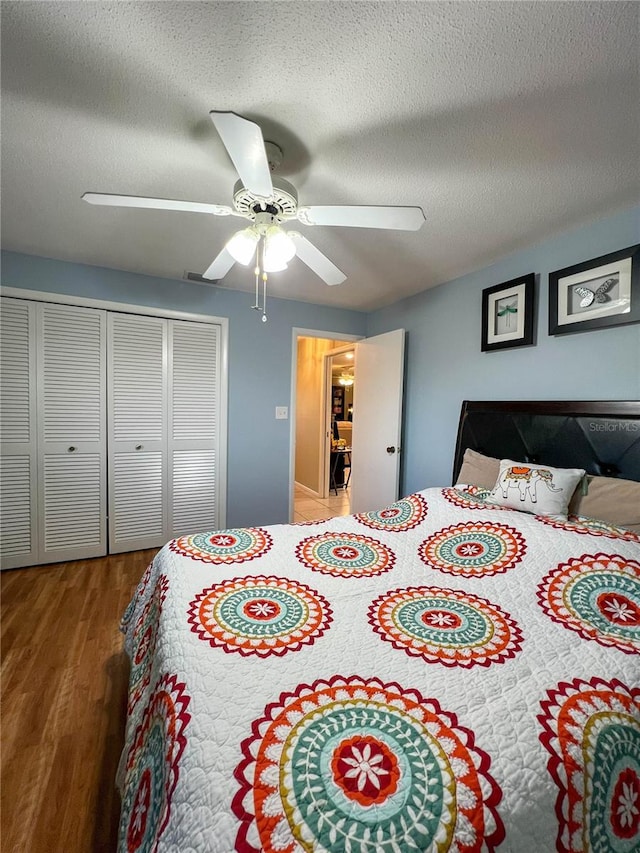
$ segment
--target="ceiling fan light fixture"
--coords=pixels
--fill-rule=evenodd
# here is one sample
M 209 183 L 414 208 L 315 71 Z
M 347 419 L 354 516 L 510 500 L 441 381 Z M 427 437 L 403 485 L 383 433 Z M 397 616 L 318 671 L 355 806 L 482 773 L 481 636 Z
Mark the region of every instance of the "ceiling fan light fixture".
M 235 233 L 226 244 L 225 248 L 233 258 L 237 262 L 245 266 L 249 265 L 255 253 L 260 236 L 254 226 L 252 226 Z
M 284 271 L 288 268 L 288 264 L 284 261 L 276 257 L 268 257 L 266 251 L 262 268 L 265 273 Z
M 286 269 L 288 262 L 296 255 L 296 248 L 295 244 L 289 235 L 277 225 L 272 225 L 267 228 L 265 233 L 264 268 L 266 272 L 273 272 Z

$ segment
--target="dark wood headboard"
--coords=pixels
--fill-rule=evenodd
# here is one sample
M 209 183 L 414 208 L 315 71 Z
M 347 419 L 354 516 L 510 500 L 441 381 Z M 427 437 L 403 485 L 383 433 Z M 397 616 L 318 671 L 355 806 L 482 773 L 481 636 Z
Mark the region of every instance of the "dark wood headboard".
M 584 468 L 589 474 L 640 481 L 640 401 L 463 401 L 454 458 L 453 483 L 457 480 L 465 450 L 470 448 L 491 457 L 512 459 L 516 461 L 547 464 L 554 467 Z

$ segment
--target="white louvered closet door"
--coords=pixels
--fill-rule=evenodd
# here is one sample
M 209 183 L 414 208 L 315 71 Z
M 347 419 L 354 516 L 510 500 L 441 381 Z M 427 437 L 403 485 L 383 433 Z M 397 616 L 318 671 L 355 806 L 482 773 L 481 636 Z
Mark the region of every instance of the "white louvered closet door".
M 219 526 L 218 503 L 218 481 L 220 382 L 220 328 L 215 325 L 176 320 L 169 323 L 169 525 L 168 538 L 206 530 L 216 530 Z
M 1 449 L 0 462 L 0 567 L 4 569 L 30 565 L 36 562 L 38 549 L 36 496 L 37 458 L 36 410 L 35 305 L 26 301 L 3 298 L 0 319 L 0 430 Z
M 105 311 L 60 305 L 44 304 L 37 307 L 38 447 L 38 516 L 41 528 L 39 562 L 66 560 L 106 555 L 106 487 L 105 468 L 106 396 L 105 392 L 106 316 Z
M 108 318 L 108 334 L 109 484 L 109 552 L 116 553 L 163 545 L 167 538 L 168 519 L 167 492 L 167 320 L 135 315 L 111 313 Z

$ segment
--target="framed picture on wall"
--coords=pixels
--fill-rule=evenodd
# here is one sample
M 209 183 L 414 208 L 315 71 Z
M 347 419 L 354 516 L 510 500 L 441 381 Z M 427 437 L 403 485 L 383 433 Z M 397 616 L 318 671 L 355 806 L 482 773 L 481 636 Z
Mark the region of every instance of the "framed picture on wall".
M 481 351 L 486 352 L 533 344 L 534 324 L 534 307 L 535 273 L 530 274 L 484 289 L 482 293 L 482 326 Z
M 549 335 L 557 335 L 640 322 L 640 243 L 628 248 L 550 273 L 549 278 Z

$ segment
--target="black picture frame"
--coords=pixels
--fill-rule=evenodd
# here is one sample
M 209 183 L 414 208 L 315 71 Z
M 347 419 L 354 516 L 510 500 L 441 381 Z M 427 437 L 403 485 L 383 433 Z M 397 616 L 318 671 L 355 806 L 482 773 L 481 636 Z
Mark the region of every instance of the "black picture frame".
M 534 327 L 535 273 L 530 273 L 482 290 L 482 319 L 481 352 L 489 352 L 523 346 L 533 345 Z M 515 320 L 515 327 L 510 329 L 510 324 Z M 512 316 L 519 313 L 517 319 Z
M 549 335 L 555 336 L 572 333 L 619 326 L 640 322 L 640 243 L 627 248 L 549 273 Z

